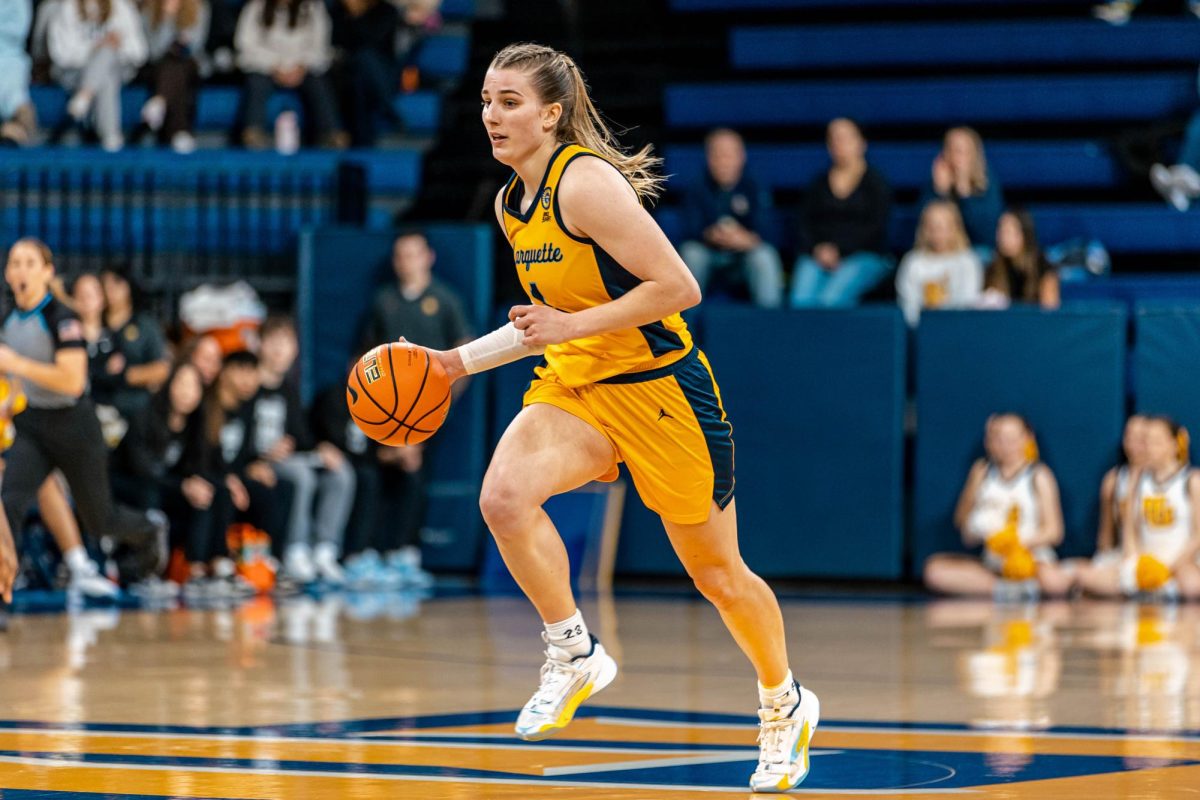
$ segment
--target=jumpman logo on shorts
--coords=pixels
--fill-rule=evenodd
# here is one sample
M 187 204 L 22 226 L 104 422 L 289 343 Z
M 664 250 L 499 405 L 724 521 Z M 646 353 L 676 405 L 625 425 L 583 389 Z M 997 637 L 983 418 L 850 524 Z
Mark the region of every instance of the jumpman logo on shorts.
M 665 418 L 670 419 L 675 419 L 674 417 L 666 412 L 665 409 L 660 407 L 660 413 L 656 421 L 660 421 Z

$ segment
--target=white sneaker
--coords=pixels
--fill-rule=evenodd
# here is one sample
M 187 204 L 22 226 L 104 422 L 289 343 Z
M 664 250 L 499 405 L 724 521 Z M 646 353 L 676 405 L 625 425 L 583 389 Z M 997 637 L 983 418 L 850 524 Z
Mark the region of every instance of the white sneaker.
M 1200 173 L 1187 164 L 1177 164 L 1170 168 L 1170 172 L 1174 187 L 1181 190 L 1191 198 L 1200 197 Z
M 820 706 L 816 694 L 796 684 L 801 699 L 790 709 L 759 709 L 760 723 L 759 743 L 760 755 L 757 767 L 750 779 L 750 788 L 757 793 L 782 793 L 792 790 L 804 780 L 809 771 L 809 746 L 819 722 Z
M 178 154 L 185 155 L 193 153 L 196 148 L 196 141 L 194 136 L 190 133 L 186 131 L 180 131 L 173 136 L 171 142 L 171 149 Z
M 284 570 L 288 577 L 299 584 L 309 584 L 315 582 L 317 578 L 316 568 L 312 560 L 310 549 L 304 545 L 292 545 L 287 550 L 284 560 Z
M 524 740 L 533 741 L 544 739 L 556 733 L 570 723 L 578 707 L 591 696 L 608 686 L 616 676 L 618 669 L 615 661 L 593 635 L 591 654 L 572 658 L 566 651 L 549 644 L 545 632 L 542 640 L 547 642 L 546 661 L 541 670 L 539 688 L 521 711 L 515 727 L 516 734 Z
M 87 115 L 91 108 L 93 97 L 85 92 L 78 92 L 70 98 L 67 107 L 67 113 L 74 121 L 82 121 Z
M 123 134 L 115 133 L 101 137 L 101 148 L 106 152 L 113 153 L 118 152 L 124 148 L 124 139 Z
M 315 549 L 313 561 L 313 566 L 319 579 L 327 583 L 340 586 L 346 583 L 346 574 L 338 562 L 336 546 L 331 543 L 319 543 Z
M 147 100 L 141 110 L 141 118 L 150 129 L 157 132 L 162 126 L 165 120 L 166 104 L 165 98 L 159 95 L 155 95 Z
M 118 585 L 100 574 L 95 564 L 89 561 L 87 567 L 78 571 L 71 571 L 68 587 L 68 591 L 95 598 L 115 598 L 120 592 Z
M 1128 0 L 1109 0 L 1111 1 L 1093 7 L 1092 12 L 1094 17 L 1114 25 L 1125 25 L 1129 20 L 1136 5 Z

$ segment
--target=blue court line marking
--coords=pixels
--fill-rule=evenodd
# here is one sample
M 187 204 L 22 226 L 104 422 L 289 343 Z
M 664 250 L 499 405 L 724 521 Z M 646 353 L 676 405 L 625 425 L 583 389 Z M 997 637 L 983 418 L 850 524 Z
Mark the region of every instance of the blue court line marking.
M 20 728 L 54 731 L 82 731 L 126 733 L 243 736 L 268 736 L 306 738 L 357 738 L 361 734 L 400 730 L 417 731 L 438 728 L 513 723 L 519 711 L 506 710 L 397 717 L 377 717 L 313 723 L 285 723 L 255 726 L 190 726 L 111 723 L 64 723 L 24 720 L 0 720 L 0 730 Z M 966 732 L 977 735 L 1044 737 L 1069 736 L 1166 738 L 1183 741 L 1200 740 L 1200 730 L 1162 731 L 1076 726 L 1053 727 L 1034 731 L 1017 728 L 980 728 L 960 723 L 862 720 L 822 720 L 821 727 L 826 730 L 857 729 L 906 732 Z M 597 706 L 584 706 L 577 712 L 576 718 L 613 718 L 651 723 L 756 726 L 757 720 L 746 715 Z M 372 741 L 388 741 L 386 736 L 371 736 Z

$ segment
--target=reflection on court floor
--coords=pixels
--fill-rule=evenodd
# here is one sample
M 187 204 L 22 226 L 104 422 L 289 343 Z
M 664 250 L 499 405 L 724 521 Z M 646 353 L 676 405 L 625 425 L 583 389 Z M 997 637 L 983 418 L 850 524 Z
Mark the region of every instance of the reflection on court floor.
M 191 798 L 636 798 L 749 797 L 745 783 L 756 759 L 754 719 L 746 705 L 746 670 L 710 609 L 687 598 L 618 599 L 589 610 L 622 658 L 624 674 L 557 739 L 524 744 L 510 732 L 517 708 L 537 678 L 536 628 L 520 600 L 462 597 L 400 607 L 377 600 L 377 615 L 356 610 L 343 598 L 205 611 L 18 616 L 0 644 L 6 679 L 0 687 L 0 798 L 186 797 Z M 814 743 L 813 770 L 799 794 L 874 797 L 1078 798 L 1169 796 L 1200 785 L 1200 684 L 1196 673 L 1198 609 L 1169 606 L 816 601 L 786 603 L 790 640 L 805 681 L 821 692 L 826 714 Z

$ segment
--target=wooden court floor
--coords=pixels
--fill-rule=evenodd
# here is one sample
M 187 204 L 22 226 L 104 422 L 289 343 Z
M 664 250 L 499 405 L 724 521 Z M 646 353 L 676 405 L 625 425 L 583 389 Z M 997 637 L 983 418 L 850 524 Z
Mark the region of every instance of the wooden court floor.
M 142 797 L 292 799 L 299 798 L 551 798 L 631 800 L 752 797 L 743 787 L 755 760 L 754 678 L 710 608 L 683 595 L 629 596 L 584 605 L 591 624 L 622 664 L 622 673 L 558 739 L 527 745 L 510 735 L 515 714 L 536 684 L 540 655 L 539 625 L 523 599 L 462 596 L 435 599 L 352 595 L 252 603 L 226 610 L 139 612 L 94 609 L 65 614 L 16 615 L 0 639 L 0 799 Z M 1098 799 L 1200 796 L 1200 608 L 1075 603 L 1032 605 L 808 598 L 784 602 L 795 672 L 822 697 L 823 719 L 815 740 L 812 773 L 798 794 L 839 797 Z

